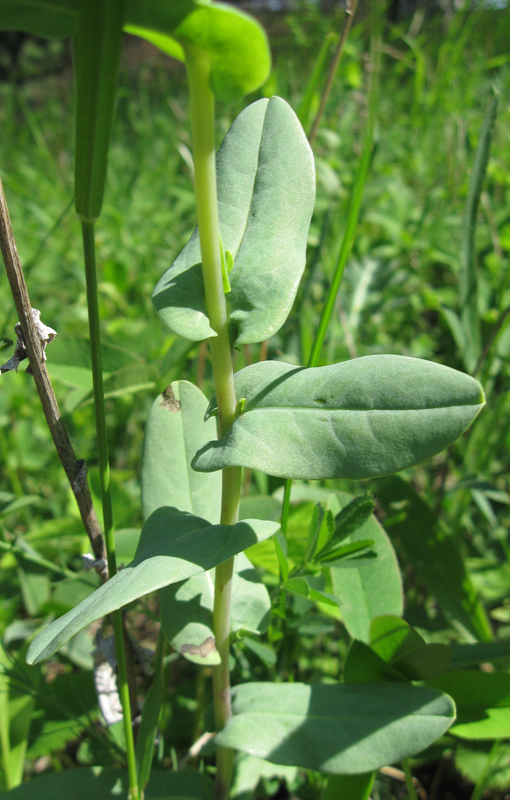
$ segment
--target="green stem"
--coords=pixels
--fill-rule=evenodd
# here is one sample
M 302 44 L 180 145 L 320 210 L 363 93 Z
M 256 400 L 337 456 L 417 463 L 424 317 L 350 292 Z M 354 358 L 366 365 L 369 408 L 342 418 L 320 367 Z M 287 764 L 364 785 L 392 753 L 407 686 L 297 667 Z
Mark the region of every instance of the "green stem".
M 117 570 L 111 492 L 105 405 L 104 395 L 99 310 L 95 253 L 94 222 L 82 220 L 82 228 L 86 282 L 95 412 L 98 449 L 98 459 L 105 539 L 109 577 L 113 577 Z M 130 800 L 138 800 L 139 796 L 133 732 L 131 722 L 131 712 L 122 619 L 122 612 L 118 609 L 112 615 L 118 675 L 118 688 L 123 714 L 128 770 Z
M 229 337 L 227 308 L 223 286 L 221 248 L 217 197 L 214 122 L 214 96 L 210 86 L 210 63 L 208 55 L 203 51 L 188 45 L 185 52 L 190 96 L 190 109 L 195 177 L 195 192 L 206 304 L 210 325 L 217 334 L 209 340 L 218 408 L 218 434 L 222 437 L 235 419 L 236 402 L 232 354 Z M 234 559 L 230 559 L 216 568 L 213 628 L 221 662 L 213 671 L 213 689 L 216 729 L 220 730 L 232 714 L 229 665 L 230 607 Z M 237 521 L 241 489 L 241 468 L 226 468 L 222 474 L 221 524 L 233 524 Z M 220 800 L 228 797 L 233 763 L 233 750 L 220 747 L 217 752 L 217 765 L 215 797 Z
M 405 780 L 408 793 L 408 800 L 418 800 L 414 785 L 412 773 L 410 766 L 409 759 L 404 759 L 401 763 L 403 771 L 405 776 Z

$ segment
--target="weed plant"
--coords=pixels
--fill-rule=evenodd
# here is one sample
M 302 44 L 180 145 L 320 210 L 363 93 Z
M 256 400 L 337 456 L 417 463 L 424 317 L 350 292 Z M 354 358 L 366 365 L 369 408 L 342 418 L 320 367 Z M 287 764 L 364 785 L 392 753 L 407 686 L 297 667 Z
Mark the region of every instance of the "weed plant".
M 309 364 L 321 314 L 339 257 L 373 113 L 374 141 L 355 234 L 317 367 L 385 353 L 431 360 L 482 378 L 489 405 L 467 434 L 440 455 L 399 475 L 365 482 L 301 471 L 290 492 L 283 479 L 295 476 L 286 469 L 261 470 L 258 461 L 243 455 L 241 519 L 259 519 L 273 532 L 284 508 L 284 533 L 251 547 L 239 570 L 246 595 L 268 612 L 267 590 L 271 597 L 271 620 L 241 618 L 231 637 L 231 679 L 240 689 L 221 741 L 220 779 L 229 772 L 231 746 L 239 750 L 231 797 L 272 797 L 285 789 L 299 797 L 389 797 L 393 791 L 388 774 L 371 772 L 398 760 L 412 798 L 411 766 L 433 798 L 463 791 L 451 763 L 474 785 L 466 796 L 479 798 L 488 786 L 494 797 L 510 783 L 507 740 L 510 736 L 508 509 L 508 341 L 510 206 L 507 160 L 510 69 L 505 51 L 508 14 L 460 11 L 448 25 L 436 18 L 378 30 L 379 81 L 369 101 L 375 63 L 370 54 L 371 16 L 354 25 L 314 148 L 318 192 L 308 237 L 307 266 L 287 323 L 261 342 L 249 340 L 235 349 L 235 371 L 272 368 Z M 201 344 L 181 338 L 161 325 L 150 300 L 153 288 L 182 249 L 196 221 L 192 140 L 187 115 L 188 97 L 184 70 L 159 54 L 136 64 L 132 39 L 121 71 L 104 204 L 97 228 L 98 282 L 113 507 L 119 563 L 129 564 L 143 523 L 162 505 L 176 505 L 207 519 L 207 513 L 174 501 L 179 483 L 151 488 L 176 465 L 167 441 L 179 441 L 157 418 L 162 403 L 172 403 L 169 385 L 198 432 L 208 402 L 183 379 L 214 395 L 213 367 Z M 82 572 L 79 558 L 88 545 L 28 377 L 4 374 L 0 398 L 2 470 L 2 568 L 0 582 L 3 675 L 0 742 L 3 788 L 20 800 L 31 784 L 13 788 L 39 770 L 57 770 L 37 780 L 44 791 L 102 793 L 109 798 L 119 774 L 109 769 L 132 763 L 121 722 L 105 727 L 99 720 L 93 676 L 92 636 L 82 631 L 43 666 L 24 665 L 28 642 L 51 621 L 93 596 L 97 577 Z M 73 209 L 73 92 L 69 75 L 2 85 L 0 163 L 14 229 L 32 300 L 59 335 L 48 349 L 48 364 L 75 448 L 88 464 L 92 492 L 100 508 L 101 487 L 88 342 L 86 290 L 80 232 Z M 218 667 L 214 652 L 199 646 L 211 639 L 210 597 L 199 576 L 182 585 L 141 598 L 128 607 L 127 623 L 134 637 L 156 651 L 154 680 L 139 656 L 138 693 L 145 701 L 137 747 L 136 781 L 149 797 L 210 797 L 214 755 L 199 753 L 199 771 L 176 770 L 193 741 L 213 726 L 206 709 L 212 697 L 209 675 Z M 305 729 L 307 700 L 282 698 L 282 691 L 315 691 L 310 702 L 331 704 L 330 687 L 364 684 L 360 695 L 372 709 L 386 691 L 395 706 L 419 686 L 411 681 L 426 681 L 430 693 L 455 700 L 457 721 L 434 745 L 440 726 L 411 751 L 373 761 L 374 744 L 334 766 L 310 760 L 289 739 L 267 746 L 279 723 L 279 703 L 300 706 Z M 287 18 L 285 32 L 275 40 L 273 71 L 254 99 L 279 95 L 296 108 L 307 132 L 320 99 L 318 89 L 306 86 L 317 57 L 316 40 L 341 22 L 309 8 Z M 249 100 L 217 105 L 217 146 Z M 11 338 L 16 314 L 5 283 L 0 293 L 2 336 Z M 214 506 L 219 492 L 214 473 L 193 473 L 201 494 Z M 179 609 L 202 597 L 192 636 L 178 622 Z M 271 710 L 256 740 L 257 722 L 250 718 L 251 692 Z M 250 382 L 238 391 L 237 420 L 249 417 Z M 472 255 L 476 266 L 474 303 L 462 294 Z M 335 728 L 324 742 L 316 729 L 309 740 L 340 754 Z M 469 196 L 475 205 L 474 250 L 469 254 Z M 210 417 L 207 436 L 194 442 L 194 451 L 216 435 Z M 142 504 L 139 495 L 142 437 L 148 416 L 141 480 Z M 157 638 L 159 611 L 170 647 Z M 405 602 L 403 607 L 394 549 L 401 565 Z M 405 736 L 397 733 L 387 738 L 393 745 Z

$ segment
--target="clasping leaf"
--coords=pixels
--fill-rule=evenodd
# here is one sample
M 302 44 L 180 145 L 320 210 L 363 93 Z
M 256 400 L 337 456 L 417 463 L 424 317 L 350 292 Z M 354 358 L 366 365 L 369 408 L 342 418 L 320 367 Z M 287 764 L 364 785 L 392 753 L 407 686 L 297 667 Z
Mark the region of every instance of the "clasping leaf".
M 400 471 L 431 457 L 448 446 L 469 427 L 484 405 L 484 395 L 481 385 L 469 376 L 452 369 L 423 360 L 391 355 L 381 355 L 361 358 L 329 366 L 307 369 L 278 362 L 262 362 L 243 369 L 236 376 L 236 395 L 246 398 L 243 414 L 236 419 L 224 437 L 201 448 L 191 463 L 195 470 L 207 472 L 234 466 L 245 466 L 288 479 L 323 479 L 332 478 L 365 479 Z M 208 409 L 209 414 L 214 413 L 214 398 Z

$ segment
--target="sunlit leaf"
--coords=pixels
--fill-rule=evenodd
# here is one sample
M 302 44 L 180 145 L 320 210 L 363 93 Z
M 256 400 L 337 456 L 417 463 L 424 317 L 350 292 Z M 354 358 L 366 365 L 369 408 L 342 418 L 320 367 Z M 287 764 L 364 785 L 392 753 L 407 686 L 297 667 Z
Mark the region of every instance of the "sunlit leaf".
M 32 642 L 27 655 L 28 663 L 35 663 L 49 657 L 76 633 L 96 620 L 151 592 L 214 567 L 253 544 L 272 535 L 279 527 L 277 523 L 252 520 L 240 522 L 234 525 L 210 525 L 206 520 L 170 507 L 163 507 L 154 512 L 144 524 L 135 559 L 124 569 L 118 573 L 72 610 L 43 630 Z
M 261 362 L 241 370 L 236 376 L 236 394 L 245 400 L 244 409 L 221 440 L 210 443 L 199 451 L 192 462 L 193 468 L 206 472 L 236 465 L 259 469 L 277 477 L 309 479 L 339 478 L 360 479 L 392 473 L 416 464 L 443 450 L 468 427 L 483 407 L 484 397 L 480 384 L 468 375 L 428 361 L 391 355 L 363 357 L 331 366 L 308 369 L 278 362 Z M 216 406 L 212 401 L 209 412 L 214 412 Z
M 233 689 L 233 716 L 216 738 L 216 744 L 244 751 L 275 763 L 340 774 L 359 774 L 399 761 L 427 747 L 451 725 L 455 715 L 453 702 L 447 695 L 407 684 L 337 684 L 323 685 L 247 683 Z
M 229 321 L 231 337 L 237 344 L 264 341 L 279 329 L 290 312 L 305 264 L 307 234 L 314 203 L 315 189 L 313 158 L 303 130 L 290 106 L 280 98 L 255 102 L 239 115 L 225 138 L 217 158 L 219 219 L 223 246 L 234 256 L 234 266 L 229 275 L 231 291 L 228 295 Z M 153 296 L 155 306 L 164 323 L 181 336 L 197 340 L 215 335 L 209 324 L 206 311 L 198 234 L 196 229 L 189 242 L 156 287 Z

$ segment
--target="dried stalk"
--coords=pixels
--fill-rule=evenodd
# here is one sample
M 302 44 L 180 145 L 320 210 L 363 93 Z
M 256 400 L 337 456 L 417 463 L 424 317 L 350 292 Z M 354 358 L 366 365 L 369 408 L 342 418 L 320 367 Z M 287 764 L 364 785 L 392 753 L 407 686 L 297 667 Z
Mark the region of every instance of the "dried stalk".
M 61 416 L 56 398 L 47 371 L 40 339 L 35 327 L 30 300 L 14 238 L 7 204 L 1 179 L 0 180 L 0 247 L 17 313 L 25 347 L 28 355 L 30 370 L 33 376 L 46 419 L 59 457 L 67 476 L 78 506 L 83 523 L 91 544 L 92 551 L 98 565 L 96 569 L 103 583 L 107 578 L 106 554 L 104 540 L 93 505 L 88 483 L 85 462 L 77 459 Z

